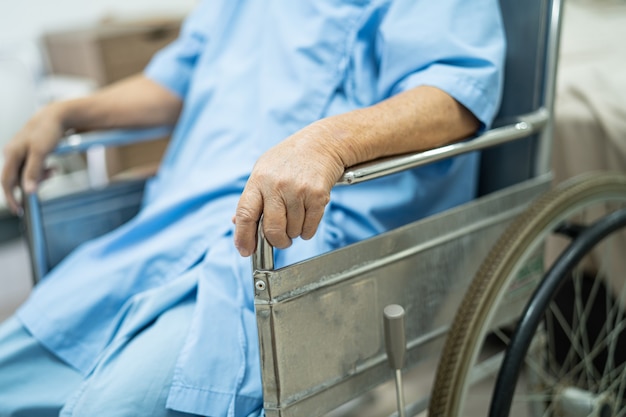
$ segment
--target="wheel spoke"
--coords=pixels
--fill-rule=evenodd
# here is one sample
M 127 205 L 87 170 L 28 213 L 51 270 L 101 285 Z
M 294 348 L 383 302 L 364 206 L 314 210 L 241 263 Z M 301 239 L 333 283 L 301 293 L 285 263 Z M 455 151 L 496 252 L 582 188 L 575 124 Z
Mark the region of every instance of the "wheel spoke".
M 493 331 L 493 332 L 500 340 L 508 346 L 510 343 L 510 337 L 509 337 L 499 328 L 498 328 Z
M 550 401 L 543 414 L 542 417 L 550 417 L 555 408 L 555 403 L 554 401 Z
M 547 373 L 542 366 L 535 361 L 533 360 L 529 360 L 527 356 L 524 360 L 525 363 L 540 377 L 542 381 L 551 382 L 554 380 L 554 377 Z
M 584 364 L 584 372 L 580 374 L 584 376 L 585 383 L 584 387 L 590 388 L 593 380 L 595 379 L 593 363 L 589 359 L 589 345 L 588 334 L 586 330 L 587 327 L 586 316 L 583 312 L 584 309 L 582 305 L 582 281 L 583 277 L 581 271 L 577 271 L 578 273 L 574 274 L 574 318 L 572 326 L 574 329 L 574 337 L 580 342 L 582 351 L 581 359 Z
M 548 347 L 547 357 L 548 367 L 552 373 L 552 374 L 556 376 L 560 375 L 559 364 L 557 363 L 556 352 L 556 346 L 550 346 L 555 344 L 554 336 L 555 334 L 554 319 L 550 317 L 554 317 L 550 307 L 546 312 L 547 320 L 545 320 L 547 327 L 547 334 L 552 336 L 552 338 L 548 338 Z
M 622 374 L 616 379 L 616 383 L 619 382 L 619 387 L 617 390 L 617 394 L 615 398 L 615 405 L 614 414 L 620 413 L 620 415 L 624 415 L 626 407 L 622 407 L 624 395 L 624 391 L 626 386 L 626 368 L 625 364 L 620 365 L 621 371 L 619 374 Z
M 549 307 L 550 310 L 563 330 L 567 337 L 570 342 L 570 347 L 567 354 L 563 365 L 561 370 L 558 375 L 559 380 L 565 376 L 561 373 L 564 372 L 568 369 L 570 364 L 574 359 L 575 354 L 578 354 L 582 358 L 583 354 L 575 338 L 572 338 L 573 331 L 567 321 L 564 317 L 559 307 L 555 303 L 551 303 Z
M 539 393 L 535 394 L 535 393 L 523 395 L 519 395 L 519 394 L 515 396 L 515 402 L 548 402 L 553 399 L 553 395 L 551 392 L 547 392 L 544 394 Z
M 607 374 L 609 369 L 611 369 L 614 365 L 614 359 L 619 338 L 620 335 L 625 326 L 624 319 L 624 309 L 621 307 L 620 302 L 626 294 L 626 284 L 621 287 L 620 292 L 614 300 L 614 303 L 607 313 L 606 325 L 605 328 L 608 334 L 606 339 L 609 339 L 608 357 L 603 374 Z M 613 318 L 615 315 L 615 321 L 612 330 L 608 328 Z
M 594 375 L 589 382 L 589 386 L 592 390 L 594 384 L 591 383 L 602 379 L 598 369 L 595 366 L 591 357 L 591 352 L 595 350 L 602 338 L 601 334 L 597 335 L 594 341 L 591 341 L 587 332 L 588 326 L 589 318 L 596 304 L 596 300 L 597 294 L 601 286 L 602 281 L 596 277 L 593 281 L 592 287 L 587 298 L 579 323 L 579 333 L 584 333 L 583 342 L 583 349 L 586 354 L 584 358 L 586 364 L 587 376 Z M 583 295 L 581 285 L 584 278 L 584 273 L 581 267 L 575 270 L 576 279 L 578 282 L 576 296 L 576 304 L 581 304 Z M 593 342 L 593 346 L 589 347 L 591 342 Z
M 625 363 L 616 368 L 610 373 L 610 377 L 612 381 L 608 386 L 606 391 L 612 391 L 617 390 L 618 387 L 621 382 L 622 384 L 622 378 L 618 377 L 626 372 L 626 363 Z
M 580 362 L 574 366 L 565 374 L 559 377 L 559 379 L 572 380 L 571 376 L 574 375 L 583 370 L 583 366 L 585 366 L 585 362 Z M 594 360 L 603 350 L 603 346 L 598 345 L 588 354 L 589 360 Z M 581 387 L 580 384 L 576 386 Z
M 620 319 L 610 331 L 606 338 L 610 342 L 607 351 L 607 360 L 604 369 L 603 373 L 604 377 L 600 386 L 601 391 L 611 383 L 611 378 L 608 376 L 611 375 L 611 369 L 613 369 L 615 365 L 614 360 L 616 352 L 617 345 L 619 338 L 622 333 L 626 328 L 626 321 L 623 316 L 623 314 L 620 314 Z M 625 364 L 621 364 L 620 367 L 624 365 Z

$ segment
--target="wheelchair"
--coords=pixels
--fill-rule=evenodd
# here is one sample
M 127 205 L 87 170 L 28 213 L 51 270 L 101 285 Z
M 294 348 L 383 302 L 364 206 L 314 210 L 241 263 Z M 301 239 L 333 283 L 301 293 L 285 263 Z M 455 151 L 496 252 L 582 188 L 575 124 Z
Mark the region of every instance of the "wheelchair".
M 414 399 L 405 407 L 401 383 L 398 387 L 399 416 L 416 415 L 428 409 L 429 416 L 507 416 L 513 402 L 523 415 L 617 416 L 625 413 L 626 374 L 623 356 L 624 279 L 615 279 L 612 269 L 594 261 L 591 270 L 582 256 L 591 250 L 587 242 L 608 241 L 617 227 L 595 236 L 607 213 L 618 213 L 626 198 L 626 176 L 597 172 L 551 189 L 550 148 L 562 0 L 500 0 L 508 44 L 503 100 L 494 127 L 474 139 L 423 152 L 375 161 L 347 169 L 337 186 L 347 186 L 468 152 L 481 151 L 479 195 L 474 201 L 332 252 L 275 270 L 272 249 L 260 229 L 250 285 L 254 286 L 266 417 L 319 417 L 393 379 L 388 362 L 394 351 L 402 357 L 394 369 L 399 383 L 402 370 L 438 363 L 431 394 Z M 35 280 L 40 278 L 78 244 L 120 225 L 133 216 L 140 205 L 144 181 L 136 179 L 53 199 L 26 198 L 24 218 Z M 73 136 L 57 148 L 56 153 L 83 152 L 94 146 L 115 146 L 162 136 L 162 130 Z M 470 406 L 478 385 L 495 380 L 492 411 L 488 398 L 479 398 L 479 411 Z M 385 317 L 383 311 L 387 305 L 401 306 L 403 323 Z M 597 329 L 590 325 L 591 310 L 602 312 Z M 555 236 L 567 236 L 572 242 L 568 248 Z M 574 255 L 571 248 L 584 246 Z M 384 326 L 392 321 L 395 331 Z

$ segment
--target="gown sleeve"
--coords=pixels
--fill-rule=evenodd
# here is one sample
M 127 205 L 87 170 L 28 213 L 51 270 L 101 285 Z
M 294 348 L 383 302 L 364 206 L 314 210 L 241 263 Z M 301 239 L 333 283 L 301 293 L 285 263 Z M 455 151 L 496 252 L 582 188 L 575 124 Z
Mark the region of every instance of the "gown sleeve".
M 209 40 L 208 32 L 207 17 L 212 12 L 209 1 L 202 1 L 184 21 L 178 38 L 155 54 L 144 71 L 144 75 L 173 92 L 179 97 L 184 98 L 187 92 L 198 60 L 204 50 Z
M 505 38 L 498 0 L 439 0 L 435 1 L 421 0 L 396 0 L 391 3 L 379 26 L 376 42 L 379 68 L 378 96 L 385 97 L 422 85 L 428 85 L 442 89 L 471 111 L 480 121 L 483 128 L 489 126 L 498 109 L 502 85 L 505 48 Z

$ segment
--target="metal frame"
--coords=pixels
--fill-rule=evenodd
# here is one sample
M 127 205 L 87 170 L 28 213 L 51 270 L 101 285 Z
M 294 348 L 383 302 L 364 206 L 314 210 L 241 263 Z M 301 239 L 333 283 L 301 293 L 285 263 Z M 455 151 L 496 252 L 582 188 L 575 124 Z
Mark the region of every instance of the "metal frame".
M 550 20 L 546 34 L 547 50 L 542 78 L 545 82 L 542 97 L 542 106 L 533 112 L 518 116 L 511 122 L 504 126 L 494 128 L 471 140 L 441 147 L 426 151 L 397 156 L 364 163 L 348 168 L 339 180 L 337 185 L 353 185 L 455 156 L 470 152 L 489 148 L 540 133 L 540 142 L 534 173 L 539 176 L 550 172 L 550 162 L 552 146 L 554 103 L 559 46 L 562 18 L 562 0 L 552 0 L 550 4 Z M 252 256 L 253 271 L 273 270 L 273 249 L 262 232 L 262 222 L 259 222 L 259 234 L 256 256 Z
M 382 311 L 387 304 L 401 304 L 406 310 L 407 367 L 438 360 L 444 338 L 461 298 L 483 259 L 509 222 L 523 210 L 527 203 L 549 188 L 551 177 L 544 175 L 474 201 L 459 207 L 353 245 L 299 263 L 275 270 L 254 270 L 255 299 L 262 364 L 265 413 L 269 417 L 319 416 L 392 378 L 394 374 L 387 363 L 383 340 Z M 427 398 L 411 396 L 407 400 L 407 415 L 418 413 L 428 404 Z M 512 318 L 524 305 L 511 306 L 508 312 Z
M 337 185 L 351 185 L 469 152 L 486 149 L 538 134 L 539 144 L 531 178 L 462 206 L 348 247 L 284 268 L 275 270 L 273 249 L 264 237 L 260 221 L 257 248 L 252 260 L 261 355 L 265 408 L 267 417 L 308 416 L 320 415 L 392 377 L 382 345 L 382 329 L 375 312 L 389 302 L 403 304 L 407 310 L 407 363 L 412 366 L 425 360 L 438 360 L 437 351 L 461 294 L 483 256 L 509 221 L 550 184 L 549 168 L 555 83 L 562 0 L 539 0 L 550 20 L 545 37 L 547 43 L 545 59 L 540 62 L 541 96 L 538 105 L 473 139 L 432 150 L 365 163 L 347 169 Z M 92 147 L 115 146 L 162 137 L 172 128 L 166 127 L 149 130 L 70 136 L 57 148 L 56 153 L 83 152 Z M 47 270 L 41 214 L 42 208 L 37 194 L 27 197 L 26 219 L 36 278 L 43 276 Z M 421 398 L 406 406 L 407 415 L 413 415 L 427 407 L 428 398 Z M 315 350 L 301 344 L 314 338 L 319 345 Z M 347 301 L 351 307 L 340 313 L 327 307 L 343 307 Z M 351 333 L 360 334 L 357 350 Z M 454 265 L 445 260 L 456 259 Z M 329 346 L 333 349 L 320 351 Z
M 561 0 L 548 1 L 543 13 L 549 14 L 545 36 L 546 51 L 539 68 L 542 93 L 538 110 L 517 117 L 510 123 L 493 129 L 472 140 L 428 151 L 371 162 L 347 169 L 337 185 L 352 185 L 471 151 L 488 148 L 539 133 L 539 141 L 532 179 L 450 211 L 343 249 L 294 265 L 275 270 L 273 248 L 265 238 L 261 219 L 258 229 L 257 251 L 252 258 L 252 264 L 261 353 L 265 408 L 267 417 L 282 417 L 323 414 L 391 378 L 392 374 L 385 362 L 386 355 L 380 344 L 383 338 L 373 310 L 382 310 L 386 302 L 408 306 L 408 367 L 429 360 L 439 360 L 438 349 L 460 299 L 476 268 L 508 221 L 531 200 L 549 187 L 554 97 L 561 19 Z M 411 402 L 404 411 L 413 416 L 427 408 L 427 397 Z M 331 346 L 333 350 L 322 354 L 307 350 L 301 340 L 314 340 L 319 347 Z M 323 302 L 324 298 L 335 299 L 339 309 L 346 310 L 342 302 L 350 299 L 350 311 L 327 313 L 332 307 Z M 505 318 L 512 319 L 521 312 L 523 305 L 512 299 Z M 436 263 L 456 256 L 457 269 L 443 267 Z M 336 335 L 350 331 L 360 334 L 359 342 L 350 344 L 351 339 Z M 370 328 L 363 326 L 350 327 L 358 317 L 364 317 Z M 308 384 L 296 375 L 298 367 L 306 380 L 312 382 Z M 496 213 L 490 210 L 493 203 L 502 204 Z M 384 252 L 389 247 L 395 248 L 393 253 Z M 428 242 L 420 240 L 428 236 Z

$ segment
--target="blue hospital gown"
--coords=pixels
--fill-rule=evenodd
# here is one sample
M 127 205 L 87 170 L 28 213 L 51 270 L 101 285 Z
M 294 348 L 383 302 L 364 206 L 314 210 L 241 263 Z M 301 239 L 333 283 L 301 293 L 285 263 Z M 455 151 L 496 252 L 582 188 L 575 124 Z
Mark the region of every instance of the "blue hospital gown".
M 263 1 L 209 0 L 200 2 L 183 26 L 181 37 L 154 57 L 144 74 L 184 99 L 184 107 L 158 174 L 148 185 L 142 210 L 132 221 L 113 232 L 81 246 L 42 281 L 17 314 L 32 334 L 60 358 L 87 375 L 112 337 L 129 337 L 191 291 L 198 291 L 195 311 L 188 337 L 179 355 L 167 406 L 180 411 L 212 416 L 261 416 L 262 399 L 250 260 L 239 256 L 234 247 L 232 218 L 240 194 L 256 159 L 272 146 L 315 120 L 372 104 L 418 85 L 436 86 L 459 100 L 487 127 L 498 108 L 505 45 L 497 0 L 267 0 Z M 351 243 L 474 198 L 477 155 L 469 155 L 356 186 L 335 188 L 318 232 L 311 241 L 296 241 L 293 247 L 277 253 L 277 265 L 285 265 Z

